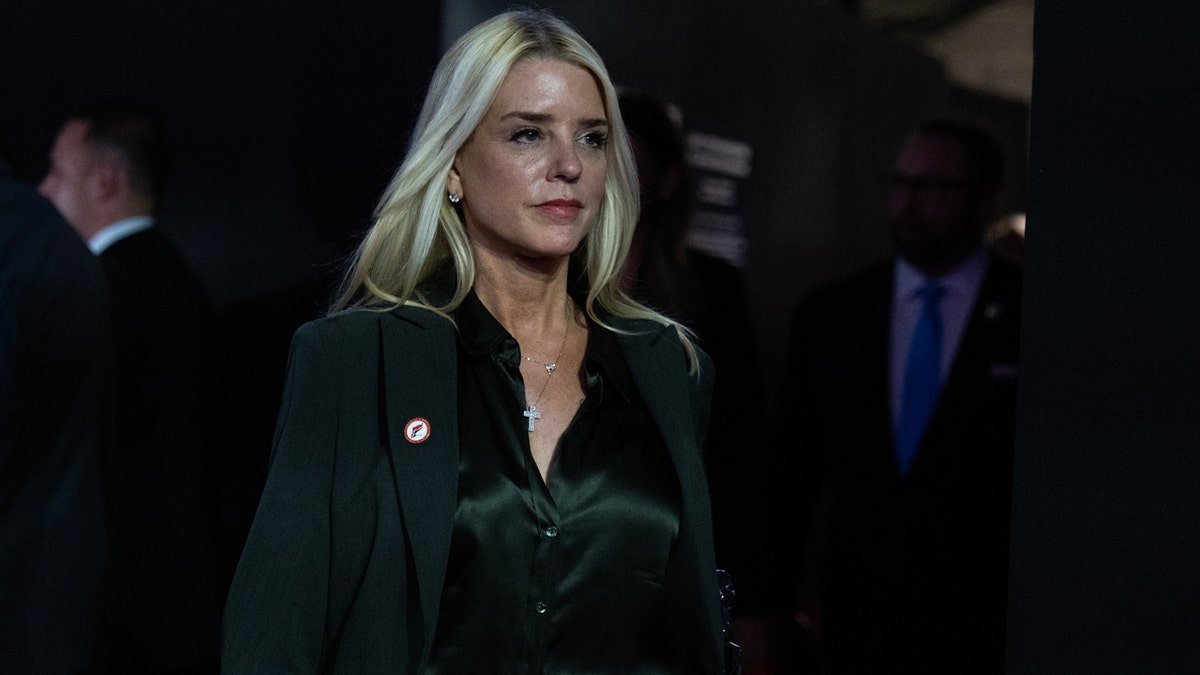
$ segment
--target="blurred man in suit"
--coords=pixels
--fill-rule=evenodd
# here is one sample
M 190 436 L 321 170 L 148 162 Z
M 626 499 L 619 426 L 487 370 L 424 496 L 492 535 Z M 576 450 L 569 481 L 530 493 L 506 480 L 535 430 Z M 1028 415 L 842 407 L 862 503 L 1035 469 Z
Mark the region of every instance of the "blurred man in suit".
M 213 312 L 203 288 L 180 253 L 155 225 L 155 212 L 165 188 L 166 144 L 162 122 L 153 114 L 132 106 L 111 103 L 73 117 L 62 127 L 51 152 L 51 166 L 38 191 L 51 200 L 102 263 L 108 285 L 116 338 L 117 368 L 116 447 L 105 463 L 105 483 L 111 523 L 112 561 L 118 588 L 112 636 L 113 671 L 122 673 L 201 672 L 214 659 L 220 596 L 211 570 L 204 437 L 207 395 L 203 357 Z
M 785 588 L 798 590 L 791 609 L 823 654 L 828 673 L 1001 673 L 1002 667 L 1020 300 L 1020 269 L 990 254 L 982 237 L 1002 200 L 1003 154 L 994 140 L 982 130 L 950 121 L 934 121 L 908 138 L 886 179 L 886 214 L 898 255 L 845 282 L 814 292 L 796 311 L 774 445 L 775 513 L 782 516 L 774 562 Z
M 113 357 L 106 295 L 100 267 L 57 212 L 30 187 L 10 178 L 0 159 L 0 673 L 89 674 L 99 672 L 102 629 L 99 611 L 103 600 L 104 522 L 99 480 L 100 459 L 110 440 Z

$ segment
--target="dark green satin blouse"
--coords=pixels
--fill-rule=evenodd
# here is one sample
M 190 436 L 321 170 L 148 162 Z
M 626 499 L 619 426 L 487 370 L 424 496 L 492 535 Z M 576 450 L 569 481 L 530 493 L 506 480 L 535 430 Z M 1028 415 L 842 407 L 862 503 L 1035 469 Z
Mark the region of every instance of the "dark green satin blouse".
M 671 653 L 665 573 L 680 526 L 680 487 L 663 441 L 635 387 L 613 333 L 592 324 L 584 365 L 587 396 L 562 438 L 544 483 L 530 453 L 518 344 L 471 293 L 454 314 L 459 330 L 459 430 L 461 443 L 458 502 L 445 581 L 428 673 L 679 673 L 680 655 Z

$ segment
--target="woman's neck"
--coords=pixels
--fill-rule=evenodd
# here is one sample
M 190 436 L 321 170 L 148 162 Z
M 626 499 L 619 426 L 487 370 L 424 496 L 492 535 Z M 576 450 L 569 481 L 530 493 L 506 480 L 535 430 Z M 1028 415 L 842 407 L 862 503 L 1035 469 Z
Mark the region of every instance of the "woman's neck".
M 576 321 L 576 307 L 567 290 L 567 259 L 543 265 L 541 261 L 526 261 L 516 260 L 497 263 L 477 258 L 474 287 L 475 293 L 483 304 L 502 326 L 522 344 L 538 345 L 548 342 L 556 342 L 566 328 L 566 324 Z

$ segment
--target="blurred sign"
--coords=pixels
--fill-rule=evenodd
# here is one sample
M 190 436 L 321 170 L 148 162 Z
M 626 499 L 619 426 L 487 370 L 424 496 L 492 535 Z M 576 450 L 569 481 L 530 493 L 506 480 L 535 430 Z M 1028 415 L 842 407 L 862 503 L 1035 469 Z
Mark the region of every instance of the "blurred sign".
M 739 268 L 745 265 L 747 244 L 745 233 L 748 209 L 748 186 L 752 168 L 753 148 L 747 143 L 739 140 L 693 131 L 685 139 L 686 159 L 695 176 L 695 204 L 688 236 L 688 246 L 722 259 Z

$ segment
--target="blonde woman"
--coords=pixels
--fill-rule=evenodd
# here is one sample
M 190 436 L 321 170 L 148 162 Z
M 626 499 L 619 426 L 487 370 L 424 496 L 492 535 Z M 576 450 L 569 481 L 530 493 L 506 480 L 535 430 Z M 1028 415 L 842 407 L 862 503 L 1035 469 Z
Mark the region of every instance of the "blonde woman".
M 701 460 L 712 376 L 711 364 L 674 322 L 630 300 L 618 288 L 618 277 L 638 215 L 636 174 L 612 85 L 597 53 L 573 29 L 546 13 L 522 11 L 499 15 L 468 32 L 445 55 L 435 73 L 406 158 L 381 200 L 374 225 L 361 246 L 334 314 L 297 331 L 268 482 L 229 596 L 224 625 L 223 670 L 228 673 L 721 673 L 721 613 L 714 570 L 709 502 Z

